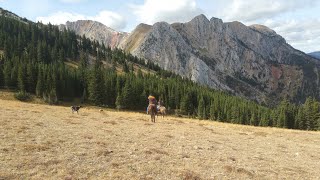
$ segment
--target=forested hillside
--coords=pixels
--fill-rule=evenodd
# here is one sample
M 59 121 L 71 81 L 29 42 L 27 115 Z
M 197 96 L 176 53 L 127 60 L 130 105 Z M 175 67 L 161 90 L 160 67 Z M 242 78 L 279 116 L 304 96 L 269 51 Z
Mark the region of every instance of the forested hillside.
M 119 49 L 111 49 L 95 41 L 91 41 L 87 38 L 78 36 L 73 32 L 66 30 L 60 31 L 56 26 L 37 23 L 26 23 L 6 17 L 0 15 L 0 88 L 17 90 L 17 97 L 28 96 L 28 93 L 35 94 L 49 103 L 55 104 L 61 101 L 68 101 L 77 98 L 81 98 L 82 102 L 92 103 L 96 105 L 105 105 L 120 109 L 145 110 L 147 103 L 147 97 L 150 93 L 163 100 L 167 108 L 172 112 L 202 119 L 208 119 L 227 122 L 260 126 L 271 126 L 300 129 L 315 130 L 320 129 L 319 110 L 319 103 L 309 97 L 303 105 L 294 105 L 284 99 L 278 107 L 272 109 L 253 102 L 202 86 L 167 71 L 162 70 L 159 66 L 128 54 Z M 134 70 L 133 65 L 138 65 L 149 69 L 154 73 L 143 72 L 139 70 Z M 75 67 L 67 65 L 67 61 L 76 61 L 79 66 Z M 122 72 L 116 71 L 118 66 L 123 66 Z M 111 63 L 111 67 L 104 65 Z

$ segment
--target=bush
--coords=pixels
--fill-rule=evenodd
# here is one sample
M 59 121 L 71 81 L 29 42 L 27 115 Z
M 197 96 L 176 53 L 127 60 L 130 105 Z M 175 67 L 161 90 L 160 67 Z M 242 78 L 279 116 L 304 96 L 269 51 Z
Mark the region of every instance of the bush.
M 43 98 L 45 102 L 51 105 L 58 104 L 58 99 L 56 93 L 56 91 L 55 90 L 51 90 L 49 93 L 45 94 L 43 94 Z
M 19 92 L 14 94 L 14 97 L 18 100 L 23 101 L 27 101 L 31 99 L 31 98 L 30 94 L 25 92 L 26 91 L 19 91 Z

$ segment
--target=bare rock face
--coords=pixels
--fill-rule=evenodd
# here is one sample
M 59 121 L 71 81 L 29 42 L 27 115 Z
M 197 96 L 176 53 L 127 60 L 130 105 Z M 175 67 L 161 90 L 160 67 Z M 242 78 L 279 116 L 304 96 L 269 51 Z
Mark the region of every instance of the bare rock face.
M 141 31 L 143 25 L 139 25 L 127 38 L 131 41 L 124 41 L 120 44 L 122 48 L 142 58 L 155 62 L 165 69 L 175 72 L 202 84 L 206 84 L 215 89 L 226 90 L 238 95 L 269 104 L 275 103 L 285 97 L 289 98 L 296 101 L 300 101 L 309 96 L 315 97 L 320 100 L 320 62 L 300 51 L 293 48 L 279 35 L 274 31 L 265 26 L 259 25 L 246 26 L 239 22 L 222 23 L 222 20 L 215 18 L 208 19 L 203 15 L 199 15 L 189 22 L 169 24 L 164 22 L 160 22 L 148 27 Z
M 88 38 L 92 40 L 96 40 L 100 42 L 100 43 L 104 43 L 106 46 L 110 46 L 112 48 L 116 47 L 119 45 L 123 38 L 125 38 L 128 34 L 124 32 L 119 32 L 112 29 L 98 22 L 89 20 L 79 20 L 75 22 L 67 22 L 65 25 L 61 26 L 73 31 L 77 34 L 81 36 L 84 35 Z

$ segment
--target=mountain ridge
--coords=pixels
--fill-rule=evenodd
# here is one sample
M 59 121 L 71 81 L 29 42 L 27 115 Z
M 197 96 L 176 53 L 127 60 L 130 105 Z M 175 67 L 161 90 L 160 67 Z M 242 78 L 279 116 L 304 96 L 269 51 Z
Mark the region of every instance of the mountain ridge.
M 275 104 L 284 98 L 288 98 L 293 101 L 300 102 L 309 96 L 319 99 L 320 83 L 320 62 L 301 51 L 295 49 L 288 44 L 283 37 L 277 34 L 274 30 L 262 25 L 256 25 L 247 26 L 238 21 L 230 22 L 223 22 L 221 19 L 213 17 L 209 19 L 202 14 L 195 17 L 190 21 L 185 23 L 174 23 L 158 22 L 153 25 L 140 24 L 130 33 L 116 31 L 98 22 L 87 20 L 81 20 L 74 22 L 68 22 L 64 25 L 59 25 L 60 29 L 66 28 L 73 31 L 77 34 L 99 42 L 112 48 L 119 48 L 140 58 L 156 63 L 165 70 L 168 70 L 199 83 L 215 89 L 229 92 L 235 95 L 243 97 L 263 103 L 270 104 Z
M 157 63 L 163 68 L 174 72 L 200 83 L 216 89 L 228 91 L 260 102 L 273 101 L 278 101 L 283 98 L 289 96 L 290 99 L 295 99 L 302 94 L 303 98 L 312 95 L 319 99 L 319 62 L 302 52 L 293 48 L 279 35 L 274 31 L 263 25 L 257 25 L 247 26 L 238 21 L 224 23 L 221 19 L 215 18 L 208 19 L 203 15 L 198 15 L 190 21 L 185 23 L 176 23 L 170 24 L 162 22 L 155 23 L 150 30 L 144 34 L 144 38 L 137 47 L 129 52 L 139 57 L 151 60 Z M 313 85 L 309 93 L 303 87 Z M 309 77 L 305 76 L 310 70 L 313 75 Z M 315 68 L 310 68 L 308 64 Z M 131 33 L 135 34 L 135 30 Z
M 126 37 L 129 33 L 118 31 L 106 26 L 99 22 L 90 20 L 77 20 L 79 21 L 71 22 L 69 21 L 64 24 L 59 25 L 60 30 L 65 28 L 73 31 L 77 34 L 81 36 L 85 35 L 85 36 L 91 40 L 96 40 L 100 42 L 98 43 L 104 44 L 113 48 L 117 47 L 120 43 L 122 39 Z

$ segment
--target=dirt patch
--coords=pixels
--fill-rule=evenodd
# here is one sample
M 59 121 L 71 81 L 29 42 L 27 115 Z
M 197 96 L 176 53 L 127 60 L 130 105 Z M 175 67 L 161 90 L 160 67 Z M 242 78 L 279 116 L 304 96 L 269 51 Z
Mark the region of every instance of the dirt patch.
M 190 170 L 186 171 L 185 171 L 181 173 L 181 176 L 180 174 L 181 179 L 186 180 L 200 180 L 202 179 L 199 174 L 196 173 Z
M 116 125 L 118 123 L 114 121 L 105 121 L 102 123 L 107 124 Z
M 269 134 L 268 133 L 264 132 L 254 132 L 253 135 L 256 136 L 260 136 L 265 137 Z
M 25 144 L 23 145 L 22 146 L 24 150 L 24 151 L 29 152 L 41 151 L 45 151 L 51 148 L 49 146 L 44 144 L 45 145 L 39 144 Z

